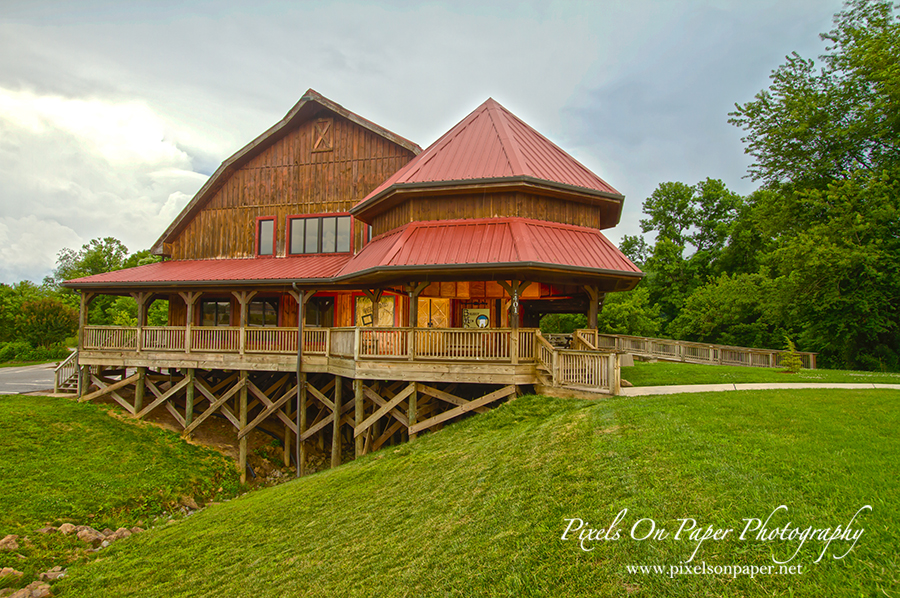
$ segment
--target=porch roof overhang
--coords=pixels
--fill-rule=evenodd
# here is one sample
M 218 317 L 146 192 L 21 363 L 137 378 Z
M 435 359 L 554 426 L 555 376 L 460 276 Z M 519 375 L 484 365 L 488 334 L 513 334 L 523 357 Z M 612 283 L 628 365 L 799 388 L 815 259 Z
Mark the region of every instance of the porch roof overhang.
M 348 253 L 295 256 L 284 258 L 264 257 L 237 259 L 222 259 L 166 261 L 70 280 L 63 283 L 65 287 L 82 290 L 104 290 L 150 288 L 169 288 L 174 289 L 251 286 L 256 287 L 270 287 L 289 286 L 295 282 L 307 285 L 323 285 L 333 282 L 333 277 L 354 257 Z
M 519 280 L 554 284 L 597 285 L 602 292 L 625 291 L 634 288 L 643 276 L 642 272 L 597 229 L 519 218 L 493 218 L 487 219 L 413 222 L 373 239 L 359 254 L 324 254 L 284 257 L 166 261 L 67 281 L 63 285 L 69 288 L 115 294 L 140 290 L 224 289 L 237 287 L 268 288 L 289 287 L 294 284 L 304 288 L 341 289 L 384 287 L 413 282 L 500 280 Z
M 336 279 L 357 284 L 382 285 L 407 281 L 523 280 L 570 284 L 597 284 L 607 291 L 630 290 L 640 281 L 644 274 L 597 229 L 519 218 L 492 218 L 486 219 L 413 222 L 375 239 L 343 267 Z

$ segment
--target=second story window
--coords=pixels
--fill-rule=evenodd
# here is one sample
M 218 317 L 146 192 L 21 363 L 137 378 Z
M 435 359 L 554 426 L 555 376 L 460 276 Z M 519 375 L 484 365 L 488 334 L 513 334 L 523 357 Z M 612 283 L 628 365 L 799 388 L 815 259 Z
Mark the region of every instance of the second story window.
M 262 256 L 273 256 L 275 253 L 275 222 L 274 218 L 269 217 L 257 219 L 256 242 L 257 255 Z
M 317 216 L 291 218 L 288 225 L 289 249 L 289 254 L 294 255 L 318 253 L 346 253 L 351 251 L 351 216 Z

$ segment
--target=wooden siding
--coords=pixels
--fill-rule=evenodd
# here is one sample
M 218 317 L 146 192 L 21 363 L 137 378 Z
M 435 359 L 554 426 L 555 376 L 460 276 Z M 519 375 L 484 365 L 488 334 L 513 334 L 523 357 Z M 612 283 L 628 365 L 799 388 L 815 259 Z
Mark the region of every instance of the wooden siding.
M 424 197 L 411 197 L 373 218 L 373 234 L 378 235 L 415 221 L 425 221 L 509 217 L 520 217 L 599 229 L 604 229 L 616 224 L 609 221 L 613 209 L 559 198 L 515 191 L 486 193 L 456 194 Z
M 171 258 L 176 259 L 197 259 L 251 257 L 255 255 L 255 222 L 258 217 L 271 216 L 276 217 L 276 255 L 285 256 L 287 218 L 293 215 L 332 213 L 344 213 L 413 157 L 411 152 L 341 117 L 333 116 L 327 132 L 332 150 L 312 149 L 321 132 L 321 119 L 311 119 L 274 141 L 227 179 L 208 202 L 186 226 L 171 245 Z M 355 221 L 354 231 L 355 247 L 361 246 L 364 225 Z

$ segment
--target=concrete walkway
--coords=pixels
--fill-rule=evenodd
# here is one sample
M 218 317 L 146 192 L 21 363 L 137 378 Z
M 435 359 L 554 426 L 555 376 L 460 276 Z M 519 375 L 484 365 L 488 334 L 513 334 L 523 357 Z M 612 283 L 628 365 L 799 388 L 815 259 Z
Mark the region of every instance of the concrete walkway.
M 802 389 L 887 389 L 900 390 L 900 384 L 850 383 L 750 383 L 748 384 L 709 384 L 642 387 L 630 387 L 622 388 L 620 396 L 638 396 L 709 392 L 748 390 L 779 390 Z

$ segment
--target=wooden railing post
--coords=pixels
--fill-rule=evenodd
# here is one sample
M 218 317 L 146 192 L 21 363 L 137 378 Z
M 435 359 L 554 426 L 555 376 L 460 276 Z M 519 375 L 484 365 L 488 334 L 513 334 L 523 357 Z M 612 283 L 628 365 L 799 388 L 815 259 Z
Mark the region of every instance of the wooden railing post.
M 621 389 L 619 353 L 612 353 L 609 355 L 608 366 L 608 378 L 610 389 L 610 393 L 613 395 L 620 395 Z
M 359 327 L 354 327 L 354 338 L 353 353 L 354 361 L 358 361 L 360 357 L 361 345 L 361 332 Z

